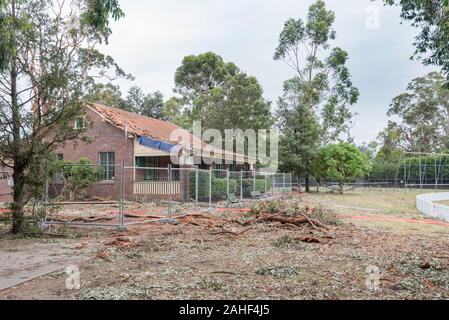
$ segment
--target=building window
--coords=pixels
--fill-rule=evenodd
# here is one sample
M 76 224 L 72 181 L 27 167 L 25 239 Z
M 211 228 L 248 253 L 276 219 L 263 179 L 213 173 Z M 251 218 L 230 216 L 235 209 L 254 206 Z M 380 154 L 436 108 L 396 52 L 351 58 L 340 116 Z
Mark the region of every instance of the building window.
M 158 157 L 136 157 L 136 167 L 153 168 L 157 168 L 158 166 Z M 159 170 L 157 169 L 141 169 L 139 170 L 143 170 L 143 178 L 145 181 L 158 180 L 159 174 L 158 176 Z
M 103 169 L 102 176 L 102 180 L 114 180 L 115 178 L 115 153 L 113 152 L 100 152 L 99 155 L 99 162 Z
M 172 180 L 175 181 L 180 181 L 180 171 L 179 167 L 180 168 L 179 164 L 172 164 Z
M 84 116 L 79 116 L 75 118 L 74 127 L 74 129 L 84 129 L 85 127 L 85 121 Z
M 64 158 L 62 153 L 58 153 L 56 156 L 57 160 L 62 161 Z

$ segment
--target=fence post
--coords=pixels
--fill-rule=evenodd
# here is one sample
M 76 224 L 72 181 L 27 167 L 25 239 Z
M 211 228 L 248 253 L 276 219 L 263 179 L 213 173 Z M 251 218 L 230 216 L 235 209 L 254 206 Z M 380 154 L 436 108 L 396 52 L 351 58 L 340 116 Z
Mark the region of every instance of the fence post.
M 168 169 L 168 195 L 169 199 L 168 204 L 168 215 L 170 216 L 172 212 L 172 193 L 171 186 L 172 182 L 171 169 L 171 165 L 169 162 L 168 166 L 167 171 Z
M 209 175 L 209 208 L 213 207 L 212 206 L 212 166 L 210 166 Z
M 227 168 L 226 171 L 226 184 L 227 182 L 226 191 L 227 192 L 226 197 L 227 197 L 230 192 L 229 180 L 229 176 L 230 172 L 229 173 L 229 168 Z
M 290 171 L 289 176 L 289 189 L 291 193 L 292 191 L 292 175 Z
M 196 168 L 195 175 L 195 200 L 197 204 L 198 202 L 198 176 L 199 178 L 198 168 Z
M 286 181 L 284 180 L 286 180 L 285 177 L 285 173 L 283 173 L 283 189 L 282 187 L 283 191 L 284 194 L 285 191 L 286 186 L 285 188 Z
M 124 202 L 125 176 L 125 162 L 123 161 L 121 162 L 120 183 L 120 195 L 119 214 L 119 224 L 118 228 L 119 230 L 123 230 L 125 229 L 124 218 Z
M 243 172 L 244 171 L 240 170 L 240 200 L 243 200 Z
M 254 168 L 253 171 L 253 191 L 256 191 L 256 172 Z
M 272 196 L 274 196 L 275 188 L 275 183 L 276 175 L 274 172 L 271 177 L 272 181 Z
M 267 192 L 267 176 L 268 175 L 264 174 L 264 194 L 268 193 Z

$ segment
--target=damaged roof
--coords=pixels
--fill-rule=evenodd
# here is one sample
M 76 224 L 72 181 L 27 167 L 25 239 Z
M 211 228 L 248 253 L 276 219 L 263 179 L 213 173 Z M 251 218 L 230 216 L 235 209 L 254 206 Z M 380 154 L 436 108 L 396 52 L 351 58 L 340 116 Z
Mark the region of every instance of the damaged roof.
M 132 135 L 149 137 L 153 139 L 163 141 L 171 144 L 175 144 L 188 149 L 192 149 L 192 143 L 194 149 L 205 149 L 209 145 L 186 130 L 172 123 L 134 113 L 120 109 L 94 103 L 89 103 L 88 108 L 100 115 L 104 119 L 116 127 Z M 217 155 L 222 153 L 227 156 L 235 156 L 248 158 L 243 155 L 229 151 L 216 148 L 212 148 Z M 176 131 L 176 135 L 172 133 Z
M 153 139 L 167 142 L 173 144 L 178 144 L 180 141 L 171 135 L 176 130 L 181 133 L 186 135 L 186 137 L 193 139 L 197 139 L 204 144 L 201 140 L 195 137 L 186 130 L 172 123 L 149 117 L 123 110 L 98 104 L 89 104 L 88 107 L 92 110 L 96 112 L 106 120 L 116 127 L 131 134 L 138 136 L 145 136 Z

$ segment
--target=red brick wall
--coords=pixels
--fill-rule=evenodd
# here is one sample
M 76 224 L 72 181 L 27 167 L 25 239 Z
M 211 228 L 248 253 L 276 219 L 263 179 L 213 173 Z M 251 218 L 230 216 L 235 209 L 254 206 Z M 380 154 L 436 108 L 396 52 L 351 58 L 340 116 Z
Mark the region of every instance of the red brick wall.
M 63 155 L 63 160 L 77 161 L 82 157 L 89 159 L 94 164 L 99 164 L 99 152 L 115 152 L 115 181 L 101 181 L 91 188 L 88 194 L 106 198 L 119 199 L 120 191 L 120 164 L 125 161 L 125 166 L 134 166 L 133 157 L 134 153 L 133 146 L 133 139 L 125 137 L 125 132 L 117 128 L 103 119 L 94 111 L 88 109 L 86 113 L 87 117 L 86 125 L 89 127 L 83 135 L 92 139 L 92 143 L 87 143 L 79 139 L 68 141 L 64 144 L 58 146 L 55 152 Z M 127 193 L 132 193 L 132 181 L 133 177 L 130 173 L 130 170 L 126 170 L 125 181 L 125 189 Z
M 8 168 L 4 168 L 0 167 L 0 202 L 9 202 L 13 199 L 12 198 L 11 194 L 12 190 L 10 185 L 8 185 L 8 180 L 11 179 L 12 169 Z

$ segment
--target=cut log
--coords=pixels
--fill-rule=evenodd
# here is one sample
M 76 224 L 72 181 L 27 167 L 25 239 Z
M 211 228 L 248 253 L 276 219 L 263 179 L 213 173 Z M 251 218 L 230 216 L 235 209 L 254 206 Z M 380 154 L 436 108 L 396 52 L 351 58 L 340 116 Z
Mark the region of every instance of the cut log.
M 130 213 L 125 213 L 124 215 L 125 217 L 134 218 L 152 218 L 157 219 L 164 218 L 164 216 L 147 215 L 136 214 Z
M 321 243 L 321 240 L 317 239 L 319 238 L 304 236 L 306 237 L 295 237 L 294 239 L 302 242 L 311 243 Z
M 90 222 L 109 221 L 115 219 L 115 217 L 104 217 L 106 216 L 100 217 L 86 218 L 80 217 L 76 217 L 70 220 L 66 219 L 68 218 L 63 218 L 55 216 L 52 216 L 48 217 L 49 222 L 53 221 L 66 223 L 75 222 L 86 222 L 86 223 Z
M 278 222 L 284 224 L 289 224 L 297 226 L 299 226 L 305 223 L 309 223 L 309 219 L 302 217 L 294 217 L 283 215 L 266 215 L 259 218 L 245 222 L 243 225 L 253 224 L 261 222 L 269 221 L 270 222 Z
M 112 204 L 116 204 L 119 202 L 117 201 L 64 201 L 62 202 L 53 202 L 46 204 L 49 206 L 55 206 L 74 205 L 91 205 L 96 204 L 101 205 Z
M 223 230 L 221 231 L 216 232 L 212 232 L 210 233 L 214 235 L 223 234 L 230 234 L 236 236 L 242 235 L 244 233 L 252 229 L 251 227 L 238 232 L 236 232 L 228 230 L 221 226 L 218 226 Z
M 114 219 L 117 217 L 100 217 L 88 218 L 78 217 L 73 219 L 69 222 L 77 222 L 79 221 L 89 223 L 87 222 L 92 222 L 109 221 Z

